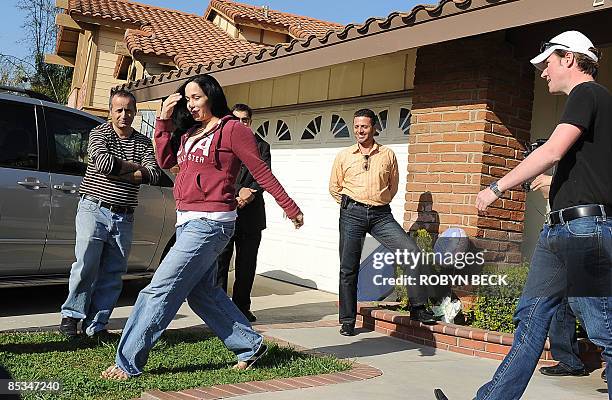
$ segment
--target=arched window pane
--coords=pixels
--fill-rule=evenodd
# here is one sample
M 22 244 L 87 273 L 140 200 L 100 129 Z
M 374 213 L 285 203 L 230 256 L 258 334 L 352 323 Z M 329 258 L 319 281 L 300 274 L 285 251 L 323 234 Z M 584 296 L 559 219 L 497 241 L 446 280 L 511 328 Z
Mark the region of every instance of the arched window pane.
M 276 129 L 276 135 L 278 139 L 282 141 L 286 141 L 291 140 L 291 136 L 289 128 L 287 124 L 283 121 L 278 119 Z
M 334 138 L 346 138 L 350 137 L 349 129 L 345 122 L 343 118 L 338 115 L 334 114 L 333 113 L 330 127 L 330 131 Z
M 411 116 L 411 112 L 409 109 L 405 108 L 401 108 L 400 110 L 399 123 L 398 127 L 401 129 L 404 135 L 408 135 L 410 130 Z
M 257 128 L 256 132 L 259 137 L 263 139 L 265 139 L 268 133 L 269 129 L 269 121 L 265 121 Z
M 320 133 L 321 128 L 322 116 L 317 116 L 316 118 L 311 121 L 303 132 L 301 139 L 314 139 L 318 133 Z

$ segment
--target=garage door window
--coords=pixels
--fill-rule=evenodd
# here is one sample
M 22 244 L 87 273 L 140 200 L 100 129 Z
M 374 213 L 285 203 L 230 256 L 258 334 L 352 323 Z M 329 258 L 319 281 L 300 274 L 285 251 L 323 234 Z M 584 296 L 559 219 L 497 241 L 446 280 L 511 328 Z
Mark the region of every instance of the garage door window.
M 257 128 L 256 133 L 261 139 L 265 139 L 268 134 L 270 121 L 265 121 Z
M 376 132 L 375 136 L 377 136 L 384 132 L 387 127 L 388 119 L 388 110 L 383 110 L 378 114 L 376 124 Z
M 344 119 L 337 114 L 333 114 L 331 120 L 330 132 L 332 132 L 333 137 L 338 139 L 345 138 L 349 138 L 350 134 L 349 129 Z
M 313 139 L 319 134 L 321 130 L 322 116 L 318 116 L 315 118 L 308 124 L 301 137 L 301 139 L 307 139 L 305 140 Z
M 405 108 L 401 107 L 403 108 L 400 108 L 399 123 L 399 128 L 402 132 L 404 135 L 408 135 L 410 130 L 411 111 L 409 109 Z
M 277 121 L 276 131 L 276 135 L 279 141 L 290 141 L 291 139 L 291 134 L 288 126 L 284 121 L 280 120 Z

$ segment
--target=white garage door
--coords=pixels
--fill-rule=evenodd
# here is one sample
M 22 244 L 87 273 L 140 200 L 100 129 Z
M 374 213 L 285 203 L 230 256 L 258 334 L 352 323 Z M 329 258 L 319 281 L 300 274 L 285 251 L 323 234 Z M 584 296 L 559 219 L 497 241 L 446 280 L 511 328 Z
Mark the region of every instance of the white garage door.
M 374 102 L 321 106 L 296 110 L 255 113 L 253 127 L 256 133 L 271 144 L 272 170 L 291 196 L 299 205 L 305 215 L 305 225 L 297 232 L 289 220 L 283 218 L 283 212 L 270 195 L 265 193 L 267 220 L 267 228 L 263 233 L 259 256 L 257 273 L 283 280 L 336 293 L 338 289 L 339 258 L 338 253 L 338 229 L 339 207 L 328 193 L 328 182 L 334 158 L 339 151 L 355 143 L 352 130 L 353 113 L 358 109 L 368 107 L 378 113 L 379 123 L 377 141 L 390 147 L 398 158 L 400 174 L 399 191 L 391 204 L 393 213 L 398 221 L 403 221 L 408 151 L 408 136 L 410 121 L 410 98 L 383 100 Z

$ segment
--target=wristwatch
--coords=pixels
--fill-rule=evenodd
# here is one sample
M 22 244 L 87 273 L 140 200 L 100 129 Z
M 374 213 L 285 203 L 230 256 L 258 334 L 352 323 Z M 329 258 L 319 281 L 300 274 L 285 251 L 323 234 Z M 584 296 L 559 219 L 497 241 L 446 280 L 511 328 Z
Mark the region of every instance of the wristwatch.
M 497 181 L 495 181 L 489 185 L 489 187 L 492 191 L 498 198 L 502 196 L 503 194 L 503 192 L 499 190 Z

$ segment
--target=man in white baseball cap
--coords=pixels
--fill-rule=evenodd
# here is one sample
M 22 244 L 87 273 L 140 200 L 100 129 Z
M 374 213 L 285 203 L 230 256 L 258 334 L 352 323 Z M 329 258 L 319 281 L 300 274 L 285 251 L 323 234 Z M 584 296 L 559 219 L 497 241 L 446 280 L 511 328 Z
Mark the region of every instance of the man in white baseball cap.
M 608 89 L 595 81 L 598 70 L 599 52 L 588 38 L 579 32 L 569 31 L 558 35 L 542 46 L 541 53 L 531 61 L 547 82 L 549 93 L 568 95 L 560 121 L 546 142 L 535 150 L 517 166 L 476 196 L 476 206 L 479 211 L 484 211 L 507 190 L 533 178 L 556 165 L 549 195 L 551 212 L 547 216 L 531 261 L 528 276 L 514 315 L 517 324 L 512 347 L 490 380 L 477 391 L 476 400 L 516 400 L 522 397 L 534 371 L 545 344 L 551 320 L 565 297 L 575 314 L 580 317 L 591 341 L 603 349 L 602 354 L 607 363 L 606 372 L 609 377 L 612 366 L 612 158 L 609 153 L 612 146 L 612 95 Z M 437 400 L 449 400 L 439 388 L 433 391 Z M 608 380 L 608 397 L 612 400 L 612 385 Z
M 583 54 L 595 62 L 600 61 L 596 53 L 597 51 L 590 39 L 580 32 L 576 31 L 566 31 L 554 37 L 548 42 L 543 43 L 540 49 L 541 54 L 532 59 L 531 62 L 535 67 L 541 71 L 545 69 L 545 62 L 552 53 L 556 50 L 560 50 L 568 52 Z

